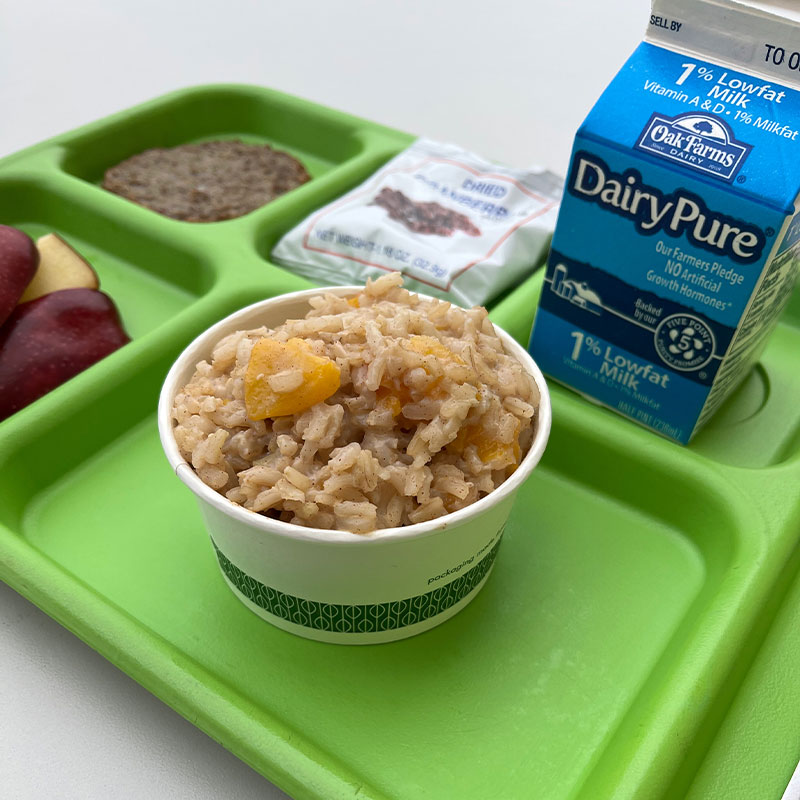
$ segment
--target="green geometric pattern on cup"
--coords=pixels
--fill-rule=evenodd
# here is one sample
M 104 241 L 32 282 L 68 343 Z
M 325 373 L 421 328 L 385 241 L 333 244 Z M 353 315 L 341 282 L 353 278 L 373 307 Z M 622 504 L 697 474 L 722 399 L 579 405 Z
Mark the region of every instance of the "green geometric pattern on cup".
M 324 603 L 296 597 L 267 586 L 243 572 L 226 557 L 211 539 L 221 568 L 233 586 L 253 603 L 277 617 L 308 628 L 346 633 L 361 633 L 391 630 L 412 625 L 446 611 L 474 590 L 487 574 L 495 559 L 501 541 L 502 536 L 479 563 L 451 582 L 426 593 L 398 601 L 377 604 L 353 605 Z

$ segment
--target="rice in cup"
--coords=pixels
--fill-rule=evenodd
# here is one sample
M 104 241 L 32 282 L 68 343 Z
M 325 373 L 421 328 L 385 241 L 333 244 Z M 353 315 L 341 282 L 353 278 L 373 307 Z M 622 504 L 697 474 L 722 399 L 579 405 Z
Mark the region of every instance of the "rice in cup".
M 348 298 L 324 293 L 313 299 L 305 319 L 289 320 L 272 330 L 265 327 L 229 334 L 215 346 L 210 361 L 201 361 L 192 379 L 174 399 L 175 438 L 182 455 L 207 485 L 251 511 L 298 525 L 362 533 L 427 521 L 468 506 L 507 480 L 530 445 L 539 393 L 533 379 L 516 359 L 506 353 L 483 307 L 465 310 L 444 301 L 423 298 L 402 288 L 402 277 L 395 272 L 368 283 L 363 291 Z M 253 399 L 261 388 L 268 396 L 266 405 Z M 260 365 L 250 363 L 264 352 Z
M 177 474 L 197 495 L 223 575 L 240 600 L 269 622 L 300 635 L 327 641 L 366 643 L 403 638 L 439 624 L 466 605 L 482 587 L 492 567 L 515 493 L 541 457 L 550 429 L 549 399 L 543 377 L 524 349 L 489 322 L 485 308 L 465 309 L 403 289 L 400 274 L 388 274 L 364 286 L 301 292 L 258 303 L 218 323 L 189 346 L 168 374 L 158 409 L 162 445 Z

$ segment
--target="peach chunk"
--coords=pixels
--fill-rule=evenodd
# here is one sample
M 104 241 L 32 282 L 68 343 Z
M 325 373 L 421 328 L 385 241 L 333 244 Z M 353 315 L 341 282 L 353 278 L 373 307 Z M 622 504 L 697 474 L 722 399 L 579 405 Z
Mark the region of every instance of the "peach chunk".
M 376 408 L 381 409 L 388 409 L 394 418 L 400 415 L 404 403 L 398 395 L 400 391 L 405 390 L 406 402 L 410 402 L 410 396 L 406 387 L 394 387 L 380 385 L 376 393 Z
M 410 350 L 425 356 L 431 355 L 442 361 L 449 361 L 463 364 L 462 359 L 436 338 L 424 335 L 414 335 L 409 338 L 407 345 Z
M 317 356 L 307 342 L 298 338 L 290 338 L 286 343 L 265 337 L 258 340 L 253 347 L 245 375 L 245 404 L 249 418 L 256 420 L 299 413 L 332 396 L 340 387 L 340 369 L 334 361 L 326 357 Z
M 519 462 L 520 450 L 519 444 L 516 441 L 510 444 L 482 438 L 476 441 L 478 455 L 481 460 L 487 464 L 494 461 L 502 461 L 505 466 L 514 465 Z
M 426 357 L 433 357 L 438 364 L 455 364 L 464 365 L 464 361 L 437 338 L 424 335 L 413 335 L 404 344 L 407 349 Z M 426 396 L 434 396 L 442 378 L 441 374 L 430 383 L 425 392 Z M 430 376 L 434 372 L 427 361 L 422 367 Z
M 480 425 L 472 425 L 461 429 L 449 449 L 461 454 L 468 445 L 475 445 L 478 456 L 485 465 L 495 461 L 500 462 L 496 468 L 503 466 L 516 466 L 519 462 L 521 452 L 517 439 L 521 426 L 519 422 L 515 429 L 514 441 L 510 443 L 504 443 L 488 436 Z

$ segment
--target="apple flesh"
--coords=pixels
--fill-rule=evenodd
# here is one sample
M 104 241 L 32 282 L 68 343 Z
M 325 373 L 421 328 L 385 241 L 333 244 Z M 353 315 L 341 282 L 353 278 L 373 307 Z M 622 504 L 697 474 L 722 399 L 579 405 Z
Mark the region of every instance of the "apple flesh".
M 49 293 L 17 307 L 0 329 L 0 420 L 5 419 L 130 341 L 122 327 L 117 309 L 108 296 L 94 289 L 70 288 Z
M 39 253 L 39 267 L 20 299 L 20 303 L 28 302 L 51 292 L 69 288 L 80 288 L 95 289 L 99 288 L 98 276 L 92 267 L 76 250 L 57 234 L 50 233 L 36 240 L 36 246 Z
M 10 226 L 0 224 L 0 326 L 9 317 L 36 273 L 39 260 L 39 253 L 32 239 L 23 232 Z

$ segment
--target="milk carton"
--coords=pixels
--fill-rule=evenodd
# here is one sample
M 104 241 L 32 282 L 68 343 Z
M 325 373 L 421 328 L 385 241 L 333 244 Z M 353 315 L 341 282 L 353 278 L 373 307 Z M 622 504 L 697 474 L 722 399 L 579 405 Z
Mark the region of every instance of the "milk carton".
M 529 349 L 546 375 L 666 436 L 685 444 L 754 365 L 793 288 L 800 255 L 800 91 L 800 22 L 785 11 L 771 13 L 729 0 L 655 0 L 647 36 L 602 95 L 577 134 Z

